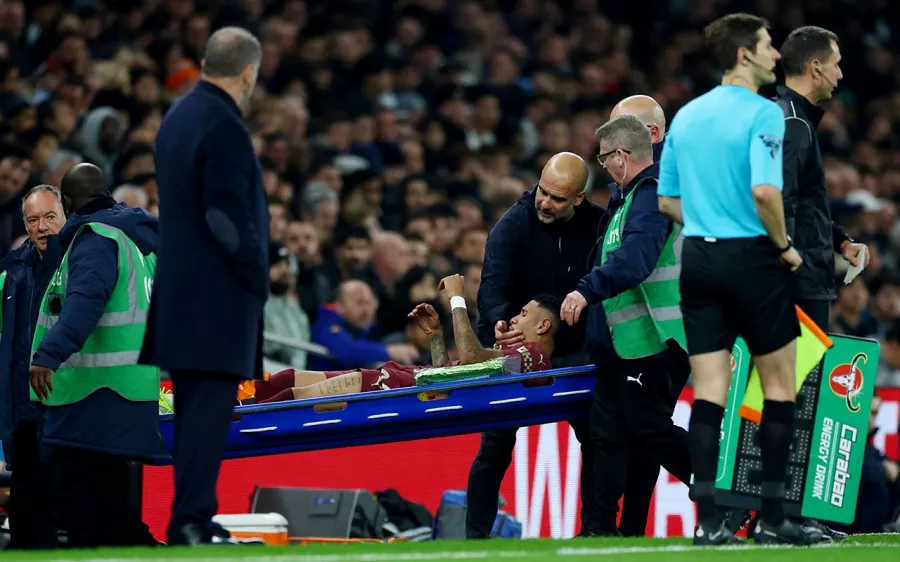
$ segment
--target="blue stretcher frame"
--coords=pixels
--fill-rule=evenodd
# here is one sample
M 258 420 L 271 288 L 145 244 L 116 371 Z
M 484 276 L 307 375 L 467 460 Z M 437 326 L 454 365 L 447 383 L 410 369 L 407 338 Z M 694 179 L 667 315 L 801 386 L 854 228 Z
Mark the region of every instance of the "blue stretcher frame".
M 536 425 L 587 416 L 594 387 L 596 370 L 593 364 L 524 374 L 373 392 L 236 407 L 234 419 L 229 430 L 225 459 L 253 457 L 431 438 L 479 432 L 493 428 Z M 174 414 L 160 415 L 160 431 L 171 454 L 174 442 Z M 320 411 L 325 404 L 342 404 L 341 410 Z M 155 462 L 160 466 L 171 464 L 171 458 Z M 422 394 L 438 394 L 439 398 L 425 399 Z M 551 376 L 550 383 L 539 384 Z

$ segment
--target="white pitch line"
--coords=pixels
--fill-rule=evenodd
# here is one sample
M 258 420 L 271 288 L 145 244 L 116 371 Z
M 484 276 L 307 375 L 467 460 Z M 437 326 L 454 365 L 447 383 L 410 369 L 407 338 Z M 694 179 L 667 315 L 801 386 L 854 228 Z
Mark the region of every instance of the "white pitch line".
M 486 551 L 458 552 L 451 551 L 343 554 L 289 554 L 251 557 L 254 562 L 380 562 L 433 560 L 477 560 L 493 558 L 545 558 L 549 555 L 564 557 L 600 556 L 631 554 L 642 554 L 686 552 L 693 551 L 725 551 L 734 552 L 760 550 L 821 549 L 889 548 L 900 549 L 900 543 L 892 542 L 859 543 L 854 542 L 823 543 L 809 547 L 776 546 L 748 544 L 712 547 L 694 547 L 690 545 L 590 547 L 566 547 L 555 550 L 517 551 Z M 248 552 L 248 556 L 220 556 L 198 557 L 186 554 L 183 558 L 176 556 L 113 558 L 102 557 L 73 559 L 56 559 L 55 562 L 85 562 L 89 560 L 100 562 L 152 562 L 186 560 L 193 562 L 245 562 L 251 558 Z M 237 553 L 242 547 L 233 547 Z

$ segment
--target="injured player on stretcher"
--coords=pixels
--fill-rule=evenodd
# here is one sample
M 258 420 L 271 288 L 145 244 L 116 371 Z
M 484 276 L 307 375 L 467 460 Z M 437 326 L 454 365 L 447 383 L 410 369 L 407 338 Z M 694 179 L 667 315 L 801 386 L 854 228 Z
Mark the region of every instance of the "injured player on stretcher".
M 560 326 L 559 312 L 562 300 L 552 295 L 539 295 L 525 305 L 517 316 L 510 320 L 510 326 L 522 331 L 525 341 L 510 348 L 483 348 L 478 341 L 463 303 L 452 297 L 461 297 L 464 280 L 457 274 L 441 280 L 441 289 L 451 300 L 453 335 L 459 355 L 459 361 L 449 360 L 438 314 L 431 305 L 419 304 L 409 315 L 429 337 L 433 365 L 438 368 L 465 365 L 475 366 L 471 371 L 474 377 L 481 363 L 487 372 L 501 362 L 505 373 L 525 373 L 551 369 L 550 357 L 554 349 L 554 338 Z M 390 361 L 377 368 L 363 368 L 347 371 L 305 371 L 289 369 L 272 375 L 267 380 L 248 381 L 241 386 L 238 397 L 241 404 L 277 402 L 417 386 L 417 376 L 440 372 L 433 367 L 407 366 Z M 440 375 L 427 379 L 440 382 Z

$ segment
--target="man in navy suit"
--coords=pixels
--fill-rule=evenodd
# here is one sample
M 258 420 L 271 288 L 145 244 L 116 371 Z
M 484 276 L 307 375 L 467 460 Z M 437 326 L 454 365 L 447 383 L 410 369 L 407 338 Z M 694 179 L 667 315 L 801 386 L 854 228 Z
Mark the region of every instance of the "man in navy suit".
M 262 375 L 262 340 L 263 310 L 269 289 L 268 247 L 269 217 L 261 170 L 241 113 L 256 85 L 261 53 L 260 41 L 244 29 L 225 27 L 210 36 L 203 59 L 201 81 L 168 111 L 156 140 L 156 165 L 160 213 L 158 261 L 146 334 L 140 361 L 171 372 L 175 398 L 175 497 L 168 532 L 169 544 L 235 543 L 226 531 L 210 521 L 217 511 L 216 482 L 225 448 L 238 382 Z

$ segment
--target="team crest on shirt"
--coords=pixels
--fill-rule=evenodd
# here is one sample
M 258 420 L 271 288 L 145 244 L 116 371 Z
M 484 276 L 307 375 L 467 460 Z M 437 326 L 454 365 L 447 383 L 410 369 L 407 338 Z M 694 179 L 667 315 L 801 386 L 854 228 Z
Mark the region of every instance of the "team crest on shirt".
M 778 137 L 774 136 L 764 135 L 759 136 L 762 141 L 764 145 L 770 152 L 770 156 L 774 159 L 778 153 L 782 143 L 782 139 Z

